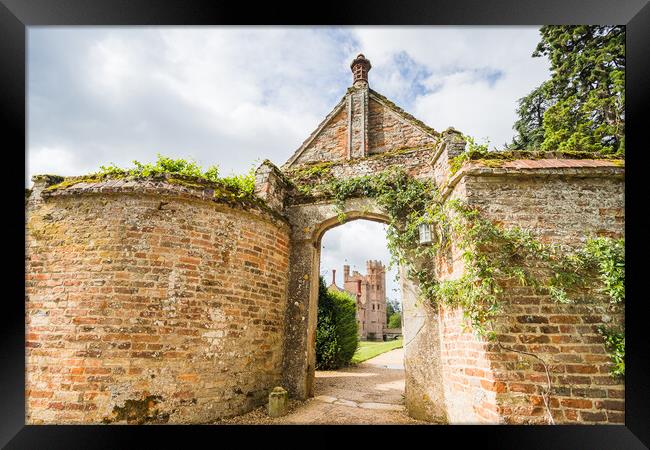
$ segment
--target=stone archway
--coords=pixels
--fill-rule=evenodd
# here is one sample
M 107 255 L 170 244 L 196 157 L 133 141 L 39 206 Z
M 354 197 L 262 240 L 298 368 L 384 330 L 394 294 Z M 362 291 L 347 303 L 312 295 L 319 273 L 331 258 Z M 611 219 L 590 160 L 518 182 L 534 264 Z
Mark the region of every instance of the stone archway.
M 285 379 L 290 392 L 298 398 L 306 398 L 313 395 L 313 382 L 315 367 L 315 338 L 320 260 L 320 245 L 322 237 L 326 231 L 340 225 L 333 201 L 289 206 L 286 211 L 293 225 L 291 234 L 290 276 L 288 292 L 288 311 L 285 329 L 287 338 L 293 344 L 285 346 L 284 365 Z M 387 217 L 371 199 L 352 199 L 346 203 L 345 213 L 348 220 L 364 219 L 386 223 Z
M 287 214 L 292 224 L 288 310 L 286 326 L 284 365 L 284 377 L 286 385 L 293 396 L 304 399 L 313 396 L 313 386 L 315 370 L 315 337 L 317 318 L 318 282 L 320 270 L 321 242 L 323 236 L 327 231 L 340 225 L 335 204 L 331 201 L 288 206 Z M 405 338 L 406 404 L 411 417 L 439 422 L 446 422 L 440 366 L 438 320 L 436 311 L 418 302 L 418 285 L 400 271 L 403 307 L 403 330 Z M 371 198 L 354 198 L 346 201 L 344 210 L 347 222 L 361 219 L 384 223 L 388 223 L 388 217 Z

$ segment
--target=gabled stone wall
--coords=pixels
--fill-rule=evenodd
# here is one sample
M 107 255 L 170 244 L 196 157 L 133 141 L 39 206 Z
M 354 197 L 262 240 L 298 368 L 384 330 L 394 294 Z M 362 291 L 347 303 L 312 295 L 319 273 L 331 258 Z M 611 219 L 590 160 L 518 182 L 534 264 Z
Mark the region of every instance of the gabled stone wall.
M 375 154 L 393 150 L 399 147 L 415 147 L 436 144 L 436 138 L 415 126 L 397 113 L 381 103 L 381 100 L 374 98 L 371 93 L 369 104 L 368 123 L 368 154 Z

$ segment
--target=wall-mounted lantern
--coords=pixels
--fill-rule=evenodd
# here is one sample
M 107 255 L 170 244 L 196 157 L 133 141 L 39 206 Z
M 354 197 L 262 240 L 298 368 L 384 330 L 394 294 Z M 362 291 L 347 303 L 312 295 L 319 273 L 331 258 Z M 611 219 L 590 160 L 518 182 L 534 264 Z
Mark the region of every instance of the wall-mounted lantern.
M 419 241 L 421 245 L 431 244 L 433 241 L 433 225 L 426 222 L 424 222 L 419 225 Z

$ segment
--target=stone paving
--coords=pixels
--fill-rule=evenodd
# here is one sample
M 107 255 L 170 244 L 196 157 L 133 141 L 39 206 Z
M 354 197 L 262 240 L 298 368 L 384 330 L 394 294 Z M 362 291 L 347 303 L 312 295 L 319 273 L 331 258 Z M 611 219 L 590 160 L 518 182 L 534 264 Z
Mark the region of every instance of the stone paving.
M 388 424 L 423 424 L 427 423 L 408 417 L 404 404 L 404 384 L 403 349 L 396 349 L 378 356 L 356 366 L 333 371 L 317 371 L 315 382 L 315 397 L 303 402 L 291 402 L 288 415 L 274 419 L 268 417 L 263 406 L 243 416 L 221 421 L 220 423 L 237 424 Z

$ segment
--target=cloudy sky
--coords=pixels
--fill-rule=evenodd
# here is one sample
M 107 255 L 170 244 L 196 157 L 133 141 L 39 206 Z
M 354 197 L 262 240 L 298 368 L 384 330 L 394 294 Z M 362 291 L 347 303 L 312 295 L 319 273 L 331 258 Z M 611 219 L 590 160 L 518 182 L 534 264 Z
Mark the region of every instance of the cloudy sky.
M 132 160 L 154 161 L 157 153 L 175 157 L 192 158 L 205 167 L 217 163 L 222 174 L 242 173 L 266 157 L 280 165 L 287 160 L 344 94 L 351 81 L 350 62 L 360 51 L 371 60 L 370 86 L 434 128 L 442 131 L 449 126 L 499 147 L 512 138 L 516 101 L 548 77 L 548 60 L 530 57 L 539 39 L 538 27 L 430 27 L 28 27 L 28 135 L 26 187 L 33 174 L 44 173 L 75 175 L 96 171 L 101 164 L 130 165 Z M 324 240 L 323 271 L 347 262 L 365 270 L 365 259 L 387 259 L 382 226 L 360 220 L 329 231 Z

